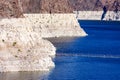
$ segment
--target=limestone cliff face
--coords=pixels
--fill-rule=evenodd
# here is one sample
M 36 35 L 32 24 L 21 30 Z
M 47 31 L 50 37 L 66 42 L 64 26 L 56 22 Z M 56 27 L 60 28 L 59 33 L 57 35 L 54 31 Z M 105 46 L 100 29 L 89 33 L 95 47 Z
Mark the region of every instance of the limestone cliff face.
M 45 37 L 52 37 L 71 36 L 85 36 L 86 34 L 83 29 L 81 29 L 74 14 L 69 14 L 67 13 L 72 13 L 73 10 L 70 5 L 69 0 L 0 0 L 0 47 L 0 72 L 15 71 L 47 71 L 45 70 L 49 71 L 50 68 L 55 66 L 54 65 L 51 56 L 55 56 L 55 47 L 48 41 L 41 38 Z M 45 14 L 39 14 L 41 13 L 47 13 Z M 24 14 L 24 18 L 23 16 Z
M 19 0 L 0 0 L 0 18 L 10 18 L 14 17 L 18 18 L 19 17 L 23 17 L 23 14 L 22 14 L 19 2 Z
M 76 18 L 79 20 L 101 20 L 114 21 L 120 21 L 120 11 L 117 12 L 117 13 L 113 11 L 107 11 L 104 15 L 104 12 L 102 11 L 74 11 L 75 15 L 76 13 Z
M 71 13 L 73 13 L 73 9 L 70 4 L 70 1 L 68 0 L 25 0 L 27 1 L 21 0 L 22 10 L 24 12 L 24 16 L 30 19 L 31 23 L 32 23 L 36 26 L 34 26 L 34 30 L 38 32 L 43 37 L 52 37 L 69 36 L 85 36 L 86 34 L 80 27 L 74 14 Z
M 49 41 L 41 39 L 40 35 L 38 33 L 34 32 L 32 27 L 33 25 L 28 21 L 30 20 L 24 19 L 4 19 L 0 21 L 0 54 L 0 72 L 17 71 L 50 71 L 48 70 L 52 67 L 54 67 L 54 63 L 52 61 L 51 57 L 55 55 L 55 48 Z
M 85 36 L 86 34 L 82 28 L 80 28 L 79 23 L 78 24 L 76 17 L 75 19 L 75 14 L 25 14 L 24 16 L 29 19 L 34 26 L 32 27 L 34 27 L 34 31 L 40 34 L 40 36 L 45 37 L 43 38 L 48 37 L 55 37 L 70 36 Z

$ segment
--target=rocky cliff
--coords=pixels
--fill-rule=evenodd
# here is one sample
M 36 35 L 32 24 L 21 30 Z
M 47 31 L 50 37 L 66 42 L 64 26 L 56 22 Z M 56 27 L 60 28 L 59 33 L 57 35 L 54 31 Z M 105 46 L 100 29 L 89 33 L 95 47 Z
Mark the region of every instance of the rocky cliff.
M 93 20 L 120 20 L 120 0 L 70 0 L 70 2 L 75 11 L 78 11 L 74 13 L 76 13 L 76 17 L 79 19 L 84 19 L 88 20 L 86 19 Z
M 0 72 L 18 71 L 50 71 L 48 70 L 52 67 L 54 67 L 54 62 L 53 64 L 51 56 L 55 56 L 55 48 L 49 41 L 45 40 L 43 40 L 39 34 L 40 33 L 35 32 L 33 26 L 35 26 L 30 23 L 28 19 L 24 18 L 25 19 L 2 19 L 0 22 L 0 55 Z
M 49 71 L 51 67 L 53 67 L 55 66 L 52 60 L 52 56 L 55 56 L 55 47 L 48 41 L 41 38 L 45 37 L 52 37 L 71 36 L 85 36 L 86 34 L 83 29 L 81 29 L 74 14 L 72 12 L 73 10 L 70 5 L 69 0 L 0 0 L 0 47 L 0 72 L 17 71 Z
M 102 11 L 74 11 L 75 15 L 76 13 L 76 18 L 79 20 L 101 20 L 114 21 L 120 21 L 120 11 L 117 12 L 117 13 L 113 11 L 107 11 L 106 13 Z
M 79 24 L 76 18 L 75 19 L 75 14 L 24 14 L 25 17 L 29 19 L 34 26 L 32 27 L 34 27 L 34 31 L 38 33 L 39 33 L 39 35 L 45 38 L 50 37 L 56 37 L 71 36 L 85 36 L 87 35 L 82 28 L 80 28 Z
M 24 13 L 72 13 L 73 10 L 70 4 L 69 0 L 21 0 L 21 2 L 22 8 Z
M 104 19 L 104 20 L 119 20 L 120 19 L 119 11 L 120 11 L 120 1 L 119 0 L 0 0 L 0 4 L 2 5 L 0 6 L 0 17 L 8 17 L 11 18 L 11 17 L 23 17 L 23 14 L 32 14 L 35 13 L 35 14 L 37 13 L 39 14 L 42 13 L 42 14 L 45 14 L 46 13 L 46 14 L 51 14 L 54 13 L 54 14 L 57 13 L 57 14 L 63 14 L 64 13 L 65 14 L 65 13 L 72 13 L 73 11 L 81 11 L 80 13 L 82 13 L 82 11 L 86 11 L 86 14 L 88 10 L 90 12 L 91 11 L 91 14 L 87 14 L 91 16 L 94 16 L 95 14 L 100 14 L 100 15 L 97 15 L 97 16 L 101 16 L 101 18 L 99 18 L 100 21 L 102 19 L 103 20 Z M 81 19 L 81 17 L 83 17 L 84 16 L 84 14 L 83 15 L 82 14 L 79 15 L 79 14 L 76 14 L 80 16 L 79 19 Z M 95 14 L 94 15 L 92 15 L 92 13 L 94 11 Z M 98 11 L 98 13 L 95 13 L 96 12 Z M 101 11 L 104 11 L 101 13 Z M 108 12 L 108 11 L 111 11 L 111 12 Z M 91 19 L 91 18 L 88 18 L 88 19 Z M 85 17 L 87 17 L 86 15 Z M 116 19 L 115 19 L 116 16 Z M 106 16 L 106 15 L 108 15 Z M 95 17 L 94 18 L 95 19 Z M 100 12 L 99 12 L 100 11 Z M 108 12 L 108 13 L 107 13 Z M 100 13 L 101 13 L 101 14 Z M 83 18 L 82 18 L 83 19 Z M 85 18 L 86 19 L 86 18 Z
M 79 11 L 102 11 L 104 6 L 105 7 L 106 7 L 108 11 L 120 11 L 120 0 L 70 0 L 70 2 L 72 6 L 74 9 L 74 10 Z
M 23 14 L 21 10 L 20 3 L 19 5 L 19 0 L 0 0 L 0 18 L 10 18 L 14 17 L 18 18 L 19 17 L 23 17 Z

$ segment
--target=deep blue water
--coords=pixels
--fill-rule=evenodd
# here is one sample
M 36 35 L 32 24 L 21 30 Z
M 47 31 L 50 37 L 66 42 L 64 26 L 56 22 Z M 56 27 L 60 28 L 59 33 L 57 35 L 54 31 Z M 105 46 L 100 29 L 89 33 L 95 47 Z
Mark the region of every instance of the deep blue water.
M 120 78 L 120 22 L 112 22 L 100 21 L 79 21 L 79 24 L 80 22 L 82 28 L 85 30 L 88 35 L 89 36 L 84 37 L 80 37 L 66 38 L 67 37 L 60 38 L 48 39 L 53 42 L 57 49 L 57 53 L 56 57 L 54 61 L 56 66 L 52 71 L 50 75 L 48 76 L 48 80 L 119 80 Z

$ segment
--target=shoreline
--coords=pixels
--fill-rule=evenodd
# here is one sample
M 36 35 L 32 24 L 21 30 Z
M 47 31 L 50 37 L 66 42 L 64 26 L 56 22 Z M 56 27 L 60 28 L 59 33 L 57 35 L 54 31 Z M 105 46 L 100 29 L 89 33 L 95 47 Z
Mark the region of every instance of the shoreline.
M 104 12 L 102 11 L 74 11 L 74 14 L 76 14 L 76 18 L 79 20 L 101 20 L 103 14 Z M 104 18 L 102 20 L 109 21 L 120 21 L 120 12 L 119 10 L 116 14 L 114 11 L 107 11 L 106 14 L 104 14 Z
M 49 71 L 50 69 L 55 67 L 55 65 L 53 61 L 52 60 L 52 56 L 55 56 L 56 52 L 56 48 L 54 46 L 50 41 L 42 39 L 45 38 L 51 37 L 70 36 L 85 36 L 87 35 L 81 27 L 80 29 L 80 26 L 76 19 L 74 14 L 52 14 L 52 17 L 51 14 L 28 14 L 24 16 L 26 17 L 24 18 L 19 18 L 5 19 L 1 19 L 0 24 L 0 39 L 1 37 L 0 44 L 0 64 L 1 64 L 0 68 L 0 72 L 4 72 L 21 71 Z M 64 31 L 61 31 L 62 30 Z

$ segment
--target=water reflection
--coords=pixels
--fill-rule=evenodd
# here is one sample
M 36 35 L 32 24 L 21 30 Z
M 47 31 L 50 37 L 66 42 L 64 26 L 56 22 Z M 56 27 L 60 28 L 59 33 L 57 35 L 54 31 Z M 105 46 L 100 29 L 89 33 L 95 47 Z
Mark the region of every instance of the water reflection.
M 48 80 L 48 78 L 49 72 L 10 72 L 6 73 L 0 73 L 0 80 Z

